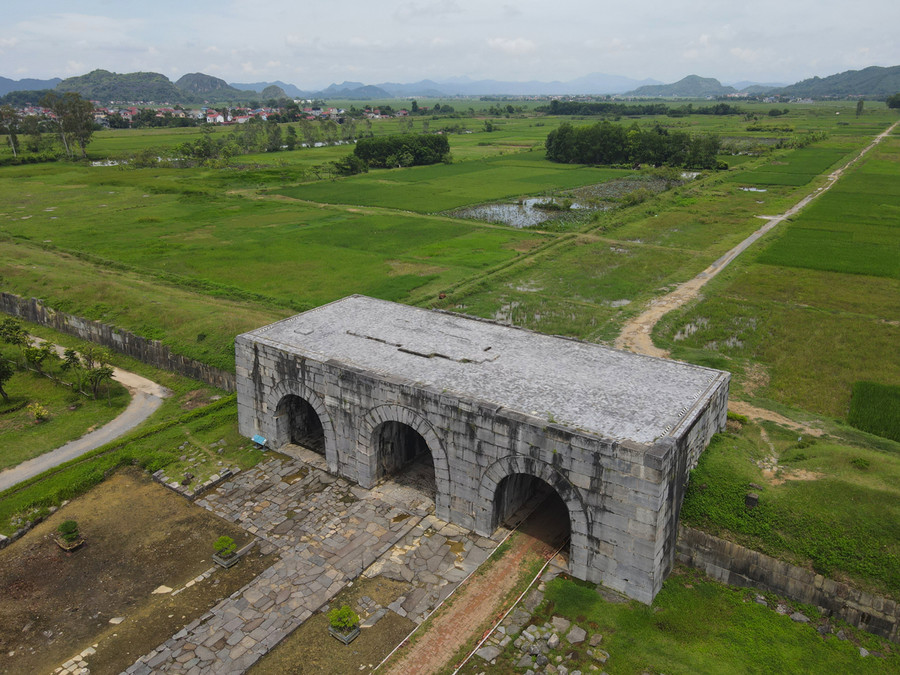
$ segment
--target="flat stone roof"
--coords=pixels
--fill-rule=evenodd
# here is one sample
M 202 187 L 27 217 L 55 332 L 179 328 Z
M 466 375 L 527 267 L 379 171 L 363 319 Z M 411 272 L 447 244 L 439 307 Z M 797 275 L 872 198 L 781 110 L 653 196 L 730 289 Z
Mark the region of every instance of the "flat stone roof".
M 705 399 L 711 386 L 727 374 L 713 369 L 621 351 L 593 343 L 541 334 L 472 317 L 425 309 L 355 295 L 244 334 L 248 339 L 324 362 L 330 360 L 469 397 L 609 438 L 647 444 L 668 434 L 695 405 Z

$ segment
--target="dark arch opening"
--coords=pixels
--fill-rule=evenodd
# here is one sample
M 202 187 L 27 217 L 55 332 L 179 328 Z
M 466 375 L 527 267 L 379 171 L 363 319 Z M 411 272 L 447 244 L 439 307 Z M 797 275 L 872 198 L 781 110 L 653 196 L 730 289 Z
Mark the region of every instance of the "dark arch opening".
M 494 493 L 493 508 L 492 529 L 502 526 L 513 528 L 520 526 L 522 530 L 554 547 L 560 546 L 569 539 L 571 531 L 571 518 L 566 504 L 555 489 L 544 480 L 529 474 L 516 473 L 506 476 L 498 485 Z
M 300 445 L 323 455 L 325 454 L 325 436 L 322 423 L 316 411 L 308 401 L 299 396 L 291 394 L 282 398 L 276 409 L 276 416 L 284 426 L 289 442 Z
M 379 426 L 376 430 L 374 438 L 378 460 L 378 478 L 392 476 L 395 481 L 415 488 L 427 494 L 434 500 L 436 492 L 436 482 L 433 457 L 425 438 L 411 426 L 397 421 L 388 421 Z

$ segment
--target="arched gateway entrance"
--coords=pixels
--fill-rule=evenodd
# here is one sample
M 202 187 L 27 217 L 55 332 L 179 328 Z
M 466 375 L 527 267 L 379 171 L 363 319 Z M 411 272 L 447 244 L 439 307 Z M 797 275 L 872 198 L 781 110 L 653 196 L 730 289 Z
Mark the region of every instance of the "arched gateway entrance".
M 421 434 L 409 425 L 395 421 L 386 421 L 375 430 L 374 439 L 374 448 L 378 459 L 377 478 L 381 479 L 390 476 L 399 483 L 417 489 L 434 500 L 436 493 L 436 485 L 434 461 L 426 440 Z
M 521 527 L 524 532 L 544 542 L 553 550 L 561 546 L 564 557 L 568 557 L 568 543 L 571 532 L 571 520 L 568 507 L 559 494 L 549 483 L 532 475 L 519 473 L 506 476 L 497 486 L 493 502 L 493 527 L 504 526 L 511 528 Z
M 305 399 L 297 395 L 290 394 L 283 397 L 276 408 L 275 415 L 280 427 L 280 436 L 288 442 L 303 446 L 325 456 L 325 439 L 324 428 L 318 415 L 310 403 Z

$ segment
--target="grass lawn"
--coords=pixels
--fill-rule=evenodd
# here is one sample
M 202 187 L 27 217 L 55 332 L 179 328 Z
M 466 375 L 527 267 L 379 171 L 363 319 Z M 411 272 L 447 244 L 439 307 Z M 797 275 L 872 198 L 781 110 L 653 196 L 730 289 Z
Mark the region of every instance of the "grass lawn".
M 317 202 L 385 207 L 427 213 L 435 213 L 484 202 L 529 195 L 542 194 L 555 189 L 566 189 L 634 175 L 634 171 L 559 164 L 546 160 L 542 151 L 503 155 L 479 160 L 391 170 L 377 170 L 336 181 L 321 181 L 294 187 L 278 188 L 276 192 L 290 197 Z
M 736 183 L 755 185 L 783 185 L 802 186 L 810 182 L 813 178 L 826 172 L 840 163 L 854 147 L 845 143 L 835 147 L 815 145 L 781 154 L 752 170 L 735 173 L 729 178 Z
M 263 456 L 249 441 L 237 434 L 237 412 L 234 394 L 208 405 L 182 413 L 165 421 L 148 424 L 78 459 L 70 461 L 53 471 L 29 480 L 0 494 L 0 533 L 8 535 L 36 516 L 46 514 L 48 507 L 81 494 L 102 481 L 115 469 L 123 466 L 138 465 L 150 472 L 165 468 L 179 478 L 181 456 L 193 460 L 190 469 L 198 476 L 206 477 L 221 466 L 232 466 L 243 469 L 257 464 Z M 205 456 L 208 469 L 197 466 L 197 462 Z

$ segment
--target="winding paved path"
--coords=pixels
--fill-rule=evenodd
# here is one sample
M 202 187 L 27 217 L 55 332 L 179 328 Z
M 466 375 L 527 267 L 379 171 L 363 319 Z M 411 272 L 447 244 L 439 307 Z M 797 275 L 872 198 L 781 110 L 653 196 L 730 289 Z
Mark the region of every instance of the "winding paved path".
M 12 487 L 18 483 L 99 447 L 113 440 L 136 427 L 158 409 L 164 399 L 171 395 L 171 391 L 161 385 L 134 373 L 114 368 L 113 379 L 126 387 L 132 395 L 130 403 L 122 413 L 102 427 L 52 451 L 26 461 L 14 467 L 0 472 L 0 492 Z M 62 347 L 55 346 L 58 352 L 62 353 Z

